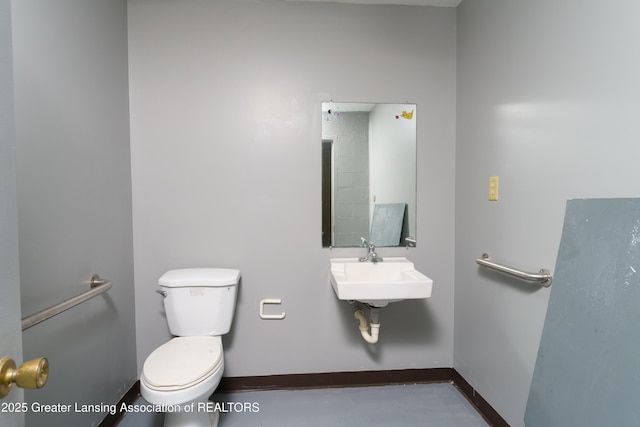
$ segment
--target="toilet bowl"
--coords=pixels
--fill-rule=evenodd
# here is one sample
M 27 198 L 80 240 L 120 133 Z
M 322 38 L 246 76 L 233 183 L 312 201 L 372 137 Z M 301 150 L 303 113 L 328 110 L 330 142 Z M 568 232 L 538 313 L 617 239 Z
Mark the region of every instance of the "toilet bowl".
M 234 311 L 237 285 L 240 277 L 238 270 L 222 269 L 185 269 L 169 271 L 159 279 L 171 334 L 176 336 L 152 352 L 145 361 L 140 379 L 141 397 L 165 412 L 164 427 L 217 427 L 219 414 L 207 411 L 213 406 L 205 404 L 220 383 L 224 369 L 224 355 L 221 336 L 229 331 Z
M 145 361 L 140 381 L 141 393 L 148 402 L 165 408 L 165 426 L 175 427 L 180 426 L 191 426 L 198 427 L 212 425 L 211 415 L 207 412 L 205 403 L 217 387 L 221 379 L 224 368 L 224 361 L 221 337 L 198 336 L 194 337 L 180 337 L 174 338 L 157 349 Z

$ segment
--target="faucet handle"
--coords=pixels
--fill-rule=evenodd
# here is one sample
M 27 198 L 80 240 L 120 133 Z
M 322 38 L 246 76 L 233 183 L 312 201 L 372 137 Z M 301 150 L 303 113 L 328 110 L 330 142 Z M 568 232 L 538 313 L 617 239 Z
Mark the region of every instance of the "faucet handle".
M 368 247 L 369 243 L 364 237 L 361 237 L 361 246 L 364 247 Z

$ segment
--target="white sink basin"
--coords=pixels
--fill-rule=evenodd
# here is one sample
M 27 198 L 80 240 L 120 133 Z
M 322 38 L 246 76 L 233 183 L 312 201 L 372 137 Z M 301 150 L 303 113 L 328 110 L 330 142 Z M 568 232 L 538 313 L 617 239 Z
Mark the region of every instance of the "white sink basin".
M 338 258 L 330 259 L 331 266 L 330 271 L 330 280 L 337 297 L 341 300 L 353 300 L 368 304 L 375 307 L 385 307 L 388 303 L 408 299 L 415 299 L 430 298 L 432 289 L 433 281 L 429 278 L 415 269 L 414 264 L 405 257 L 390 257 L 379 263 L 367 262 L 361 262 L 356 258 Z

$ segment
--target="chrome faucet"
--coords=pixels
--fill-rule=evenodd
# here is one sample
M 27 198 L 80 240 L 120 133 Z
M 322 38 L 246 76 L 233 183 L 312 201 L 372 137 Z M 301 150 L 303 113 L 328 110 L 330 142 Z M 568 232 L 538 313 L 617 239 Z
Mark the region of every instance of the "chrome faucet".
M 383 261 L 383 258 L 378 256 L 375 251 L 376 250 L 375 245 L 374 243 L 369 243 L 365 238 L 361 237 L 363 247 L 367 247 L 368 251 L 367 255 L 358 259 L 361 262 L 365 262 L 370 261 L 374 263 Z

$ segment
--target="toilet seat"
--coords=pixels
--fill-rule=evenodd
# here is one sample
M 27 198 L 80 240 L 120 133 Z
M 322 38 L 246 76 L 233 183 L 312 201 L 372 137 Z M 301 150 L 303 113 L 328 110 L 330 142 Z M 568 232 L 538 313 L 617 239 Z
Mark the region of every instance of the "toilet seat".
M 149 355 L 144 364 L 141 379 L 151 389 L 162 391 L 174 391 L 188 388 L 203 381 L 210 376 L 219 368 L 223 361 L 223 350 L 220 337 L 206 336 L 193 336 L 191 337 L 176 337 L 159 347 Z

